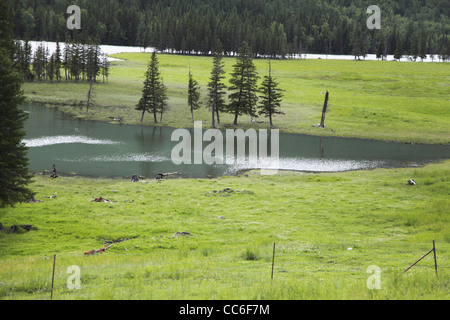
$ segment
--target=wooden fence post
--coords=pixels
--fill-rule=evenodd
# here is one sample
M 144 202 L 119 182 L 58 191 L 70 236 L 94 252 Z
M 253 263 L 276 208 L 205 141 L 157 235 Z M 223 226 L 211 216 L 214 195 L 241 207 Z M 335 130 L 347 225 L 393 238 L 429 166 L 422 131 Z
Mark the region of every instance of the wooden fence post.
M 274 266 L 275 250 L 275 242 L 273 245 L 273 255 L 272 264 L 272 268 L 271 279 L 273 279 Z
M 433 240 L 433 249 L 434 255 L 435 269 L 436 275 L 438 274 L 437 267 L 437 262 L 436 251 L 435 244 L 435 240 Z
M 53 266 L 52 278 L 51 291 L 51 301 L 53 297 L 54 278 L 55 270 L 56 254 L 54 255 Z

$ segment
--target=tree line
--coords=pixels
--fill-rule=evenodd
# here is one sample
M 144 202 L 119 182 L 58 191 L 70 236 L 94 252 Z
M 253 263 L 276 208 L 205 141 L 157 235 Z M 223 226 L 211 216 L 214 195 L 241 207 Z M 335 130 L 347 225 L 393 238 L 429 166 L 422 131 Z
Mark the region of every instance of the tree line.
M 99 76 L 103 76 L 103 83 L 108 80 L 110 65 L 106 54 L 101 52 L 99 45 L 95 44 L 85 44 L 78 42 L 71 42 L 65 43 L 63 49 L 59 42 L 56 42 L 56 50 L 51 55 L 48 49 L 44 44 L 40 44 L 33 53 L 30 42 L 26 41 L 15 41 L 15 50 L 12 60 L 25 81 L 42 81 L 59 82 L 63 79 L 77 82 L 82 81 L 93 82 L 97 82 Z M 64 69 L 64 75 L 60 72 Z
M 449 31 L 450 1 L 402 0 L 381 0 L 377 2 L 381 9 L 382 26 L 380 30 L 370 30 L 365 26 L 368 15 L 366 9 L 371 3 L 365 0 L 210 0 L 130 0 L 126 1 L 116 0 L 48 0 L 44 2 L 36 0 L 7 0 L 11 13 L 14 17 L 16 38 L 53 41 L 66 38 L 68 32 L 66 27 L 67 7 L 74 4 L 80 6 L 82 28 L 85 38 L 97 39 L 102 44 L 154 47 L 159 50 L 185 54 L 212 54 L 216 40 L 222 42 L 225 55 L 237 53 L 243 40 L 252 47 L 254 54 L 273 57 L 288 57 L 296 54 L 309 53 L 365 55 L 379 53 L 380 57 L 390 54 L 414 56 L 417 50 L 437 55 L 443 60 L 447 60 L 450 55 Z
M 206 107 L 211 111 L 212 128 L 216 128 L 216 124 L 220 124 L 220 113 L 231 113 L 234 117 L 233 125 L 238 125 L 238 116 L 249 115 L 253 123 L 254 118 L 262 115 L 269 118 L 270 127 L 273 127 L 273 115 L 284 113 L 280 110 L 283 94 L 276 79 L 272 75 L 271 64 L 269 59 L 269 70 L 259 87 L 257 83 L 260 78 L 253 61 L 253 53 L 248 43 L 244 41 L 239 49 L 228 88 L 224 82 L 225 76 L 223 57 L 224 57 L 222 44 L 218 41 L 213 56 L 212 68 L 207 86 L 207 92 Z M 141 121 L 142 123 L 146 112 L 151 113 L 156 124 L 158 120 L 158 113 L 160 121 L 167 110 L 167 89 L 162 80 L 157 53 L 153 50 L 146 74 L 141 98 L 135 109 L 142 112 Z M 199 85 L 189 69 L 187 104 L 191 113 L 191 119 L 194 120 L 194 111 L 202 107 L 200 101 L 201 97 Z

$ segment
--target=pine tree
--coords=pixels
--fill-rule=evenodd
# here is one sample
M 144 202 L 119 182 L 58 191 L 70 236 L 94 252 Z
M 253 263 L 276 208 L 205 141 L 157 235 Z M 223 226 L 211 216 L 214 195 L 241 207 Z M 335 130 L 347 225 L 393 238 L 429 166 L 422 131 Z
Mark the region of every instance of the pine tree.
M 269 118 L 270 122 L 270 126 L 273 127 L 273 115 L 278 114 L 285 114 L 279 110 L 283 96 L 282 92 L 283 90 L 278 87 L 279 83 L 272 77 L 271 67 L 271 63 L 269 59 L 269 75 L 264 77 L 263 81 L 259 90 L 262 95 L 260 98 L 261 102 L 260 102 L 258 114 L 260 115 L 264 115 Z
M 65 79 L 66 81 L 71 79 L 71 68 L 73 57 L 73 47 L 70 40 L 69 36 L 67 36 L 64 48 L 64 52 L 62 65 L 63 65 L 65 72 Z
M 42 57 L 42 62 L 44 73 L 44 80 L 50 79 L 48 74 L 50 58 L 48 47 L 48 45 L 44 51 L 44 55 Z
M 158 63 L 158 59 L 155 50 L 151 57 L 146 74 L 146 78 L 144 82 L 144 86 L 142 96 L 136 108 L 136 110 L 142 111 L 141 122 L 143 122 L 145 112 L 153 113 L 154 117 L 154 122 L 157 123 L 157 113 L 161 111 L 167 98 L 165 87 L 160 79 L 160 75 Z
M 35 53 L 33 60 L 33 71 L 38 81 L 45 80 L 46 76 L 47 64 L 47 52 L 43 44 L 42 44 L 40 45 L 39 45 Z
M 96 78 L 100 73 L 101 69 L 100 54 L 100 50 L 98 45 L 88 45 L 86 49 L 86 61 L 85 59 L 86 68 L 85 66 L 87 81 L 90 82 L 96 82 Z
M 30 44 L 28 40 L 25 40 L 24 45 L 24 53 L 23 62 L 24 64 L 22 70 L 24 77 L 25 81 L 32 81 L 35 79 L 31 70 L 32 56 L 32 49 Z
M 31 180 L 31 176 L 28 171 L 27 147 L 21 142 L 25 135 L 23 129 L 23 125 L 26 118 L 26 114 L 18 108 L 24 99 L 21 89 L 22 81 L 21 77 L 13 66 L 11 59 L 14 53 L 14 43 L 12 39 L 12 26 L 6 5 L 4 0 L 0 0 L 0 107 L 2 114 L 0 121 L 0 207 L 11 206 L 28 198 L 33 196 L 33 192 L 27 187 Z
M 21 41 L 14 41 L 15 46 L 15 50 L 13 58 L 14 65 L 21 74 L 23 75 L 23 71 L 22 69 L 23 65 L 24 49 L 23 49 Z
M 161 84 L 159 89 L 159 93 L 160 97 L 159 102 L 160 122 L 162 122 L 164 113 L 165 113 L 169 110 L 167 92 L 167 87 L 164 83 L 163 79 L 161 79 Z
M 420 34 L 418 41 L 418 55 L 421 59 L 423 61 L 427 56 L 427 52 L 428 48 L 427 39 L 425 33 L 422 31 Z
M 79 66 L 81 70 L 81 73 L 83 82 L 85 81 L 87 72 L 88 58 L 88 46 L 83 42 L 79 44 L 81 49 L 80 53 L 81 53 Z
M 419 53 L 418 52 L 418 41 L 417 32 L 416 34 L 415 32 L 410 35 L 410 54 L 413 58 L 415 62 L 417 58 Z
M 61 57 L 61 50 L 59 41 L 56 42 L 55 61 L 55 71 L 54 69 L 56 79 L 58 83 L 61 79 L 61 73 L 60 69 L 62 64 Z
M 404 50 L 403 51 L 403 46 L 400 35 L 398 32 L 395 35 L 395 44 L 394 59 L 399 60 L 402 58 Z
M 141 45 L 143 49 L 144 53 L 146 49 L 149 46 L 150 38 L 149 32 L 147 26 L 144 26 L 145 30 L 143 34 L 142 39 Z
M 56 64 L 55 60 L 55 55 L 53 54 L 48 61 L 47 65 L 46 66 L 46 73 L 51 83 L 52 83 L 55 75 L 55 69 Z
M 365 57 L 367 54 L 367 47 L 365 41 L 364 33 L 362 31 L 358 26 L 355 32 L 352 45 L 353 45 L 352 50 L 352 54 L 355 58 L 355 60 L 360 60 L 360 56 Z
M 7 5 L 5 0 L 0 0 L 0 48 L 6 49 L 5 53 L 7 53 L 9 58 L 13 58 L 15 50 L 15 45 L 13 40 L 12 31 L 14 27 L 13 25 L 12 18 L 8 14 L 10 10 Z
M 232 92 L 229 96 L 230 102 L 227 108 L 227 112 L 234 114 L 235 118 L 233 124 L 237 125 L 238 116 L 245 114 L 249 115 L 253 118 L 256 114 L 257 96 L 257 81 L 259 77 L 256 72 L 256 68 L 253 62 L 251 50 L 247 42 L 244 41 L 240 47 L 239 52 L 233 73 L 231 75 L 230 83 L 231 85 L 228 89 Z
M 78 82 L 83 71 L 83 62 L 82 45 L 78 44 L 72 44 L 70 52 L 71 52 L 69 68 L 71 77 L 73 77 L 76 82 Z
M 190 109 L 192 122 L 193 120 L 194 122 L 194 110 L 198 110 L 201 106 L 199 102 L 200 98 L 200 88 L 197 81 L 192 77 L 191 71 L 189 71 L 188 93 L 188 105 Z
M 446 34 L 442 34 L 439 39 L 438 47 L 439 45 L 438 51 L 438 55 L 441 61 L 447 61 L 450 55 L 450 50 L 449 39 L 447 35 Z
M 376 48 L 376 58 L 379 59 L 384 60 L 384 59 L 386 56 L 386 41 L 384 36 L 382 35 L 380 35 L 378 39 L 377 45 Z
M 224 72 L 223 49 L 222 44 L 218 41 L 216 41 L 215 50 L 213 60 L 213 66 L 210 77 L 210 81 L 207 86 L 208 92 L 207 102 L 210 109 L 212 113 L 212 128 L 216 128 L 215 120 L 217 116 L 217 123 L 220 123 L 219 112 L 225 111 L 225 93 L 226 86 L 223 82 L 225 71 Z
M 106 54 L 102 54 L 101 68 L 101 72 L 103 77 L 103 82 L 105 82 L 105 76 L 108 83 L 108 79 L 110 71 L 110 63 Z

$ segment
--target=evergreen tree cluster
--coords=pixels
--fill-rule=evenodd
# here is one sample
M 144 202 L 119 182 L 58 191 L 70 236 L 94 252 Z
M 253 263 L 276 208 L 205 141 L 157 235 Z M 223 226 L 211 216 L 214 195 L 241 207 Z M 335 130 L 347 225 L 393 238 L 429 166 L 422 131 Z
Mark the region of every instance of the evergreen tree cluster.
M 234 115 L 233 125 L 238 125 L 238 117 L 242 115 L 249 115 L 253 123 L 255 117 L 263 115 L 269 118 L 271 127 L 273 127 L 273 115 L 284 113 L 280 110 L 283 90 L 279 88 L 279 84 L 272 76 L 271 65 L 269 60 L 269 74 L 265 76 L 259 88 L 257 83 L 260 78 L 254 65 L 250 46 L 244 41 L 239 49 L 228 88 L 224 82 L 225 76 L 222 47 L 219 42 L 213 56 L 213 65 L 207 88 L 206 107 L 210 110 L 212 118 L 212 127 L 216 129 L 216 123 L 220 124 L 220 113 L 224 112 Z M 141 120 L 142 123 L 146 112 L 152 113 L 154 117 L 154 122 L 158 123 L 157 114 L 160 113 L 160 122 L 163 114 L 167 109 L 167 89 L 162 82 L 157 55 L 154 51 L 149 62 L 141 98 L 135 109 L 142 111 Z M 194 111 L 201 108 L 200 86 L 189 69 L 188 81 L 187 104 L 191 113 L 191 119 L 194 120 Z M 225 100 L 228 93 L 228 102 Z
M 64 68 L 64 77 L 66 81 L 71 80 L 76 82 L 80 81 L 95 82 L 101 74 L 103 77 L 103 83 L 109 74 L 109 62 L 105 54 L 100 51 L 99 45 L 76 43 L 66 43 L 62 49 L 59 42 L 56 43 L 56 49 L 54 53 L 50 54 L 48 49 L 42 44 L 39 45 L 33 54 L 29 41 L 15 41 L 15 52 L 13 60 L 22 76 L 25 81 L 52 81 L 60 82 L 63 78 L 60 70 Z
M 282 90 L 278 87 L 278 83 L 272 76 L 271 65 L 269 59 L 269 74 L 265 76 L 259 87 L 257 82 L 260 78 L 253 62 L 252 54 L 252 50 L 248 43 L 244 41 L 239 49 L 237 57 L 231 75 L 228 98 L 229 102 L 222 109 L 222 111 L 233 114 L 234 118 L 233 124 L 238 125 L 238 117 L 242 115 L 249 115 L 254 123 L 254 118 L 263 115 L 269 118 L 271 127 L 273 127 L 273 115 L 278 114 L 284 114 L 279 110 L 281 106 Z
M 370 30 L 365 26 L 369 16 L 366 11 L 372 3 L 367 0 L 205 0 L 103 0 L 99 1 L 85 0 L 6 0 L 14 17 L 16 38 L 53 41 L 66 38 L 67 6 L 75 4 L 81 8 L 81 20 L 83 37 L 104 44 L 154 47 L 159 50 L 187 54 L 209 54 L 214 51 L 216 39 L 222 43 L 225 54 L 237 53 L 241 43 L 245 41 L 252 47 L 255 54 L 273 57 L 282 57 L 302 53 L 350 54 L 361 57 L 368 53 L 378 54 L 381 58 L 388 54 L 419 56 L 425 53 L 436 54 L 445 61 L 450 55 L 450 0 L 380 0 L 376 3 L 381 9 L 381 30 Z

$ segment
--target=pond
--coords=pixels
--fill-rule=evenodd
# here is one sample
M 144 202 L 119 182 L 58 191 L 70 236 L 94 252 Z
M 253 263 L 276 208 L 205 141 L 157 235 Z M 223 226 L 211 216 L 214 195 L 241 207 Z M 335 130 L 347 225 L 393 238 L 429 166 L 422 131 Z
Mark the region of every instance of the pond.
M 255 169 L 261 166 L 250 161 L 240 164 L 174 164 L 171 157 L 172 151 L 179 141 L 171 141 L 172 132 L 176 129 L 168 127 L 111 124 L 107 122 L 76 119 L 57 110 L 37 103 L 24 103 L 21 108 L 28 113 L 29 117 L 25 124 L 26 137 L 23 142 L 28 146 L 29 170 L 36 173 L 51 169 L 54 163 L 58 174 L 97 177 L 130 177 L 135 174 L 150 178 L 156 177 L 159 173 L 177 173 L 177 177 L 196 178 L 205 178 L 236 174 L 248 169 Z M 310 136 L 298 134 L 279 133 L 279 158 L 276 169 L 312 172 L 332 172 L 365 169 L 417 166 L 450 158 L 450 145 L 415 145 L 358 139 Z M 210 142 L 204 142 L 206 147 Z

